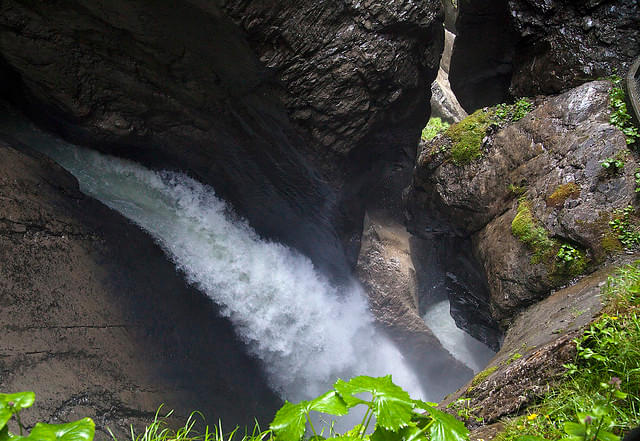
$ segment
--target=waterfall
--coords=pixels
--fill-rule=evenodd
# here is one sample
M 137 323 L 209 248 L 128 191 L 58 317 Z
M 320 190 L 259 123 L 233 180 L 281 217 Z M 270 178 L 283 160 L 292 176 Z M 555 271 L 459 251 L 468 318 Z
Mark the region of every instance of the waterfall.
M 395 382 L 405 388 L 415 397 L 430 398 L 422 392 L 417 380 L 394 345 L 376 330 L 362 290 L 358 284 L 339 290 L 317 271 L 309 259 L 293 250 L 258 236 L 245 221 L 234 215 L 232 209 L 216 196 L 214 190 L 180 173 L 150 170 L 132 162 L 108 156 L 66 143 L 27 124 L 19 130 L 14 121 L 11 132 L 17 139 L 49 156 L 76 176 L 84 193 L 99 200 L 136 223 L 153 237 L 188 280 L 219 305 L 251 352 L 262 361 L 271 385 L 282 397 L 292 401 L 309 398 L 326 391 L 338 377 L 345 378 L 363 374 L 377 376 L 391 373 Z
M 450 301 L 446 299 L 430 306 L 424 314 L 423 319 L 438 339 L 444 348 L 448 350 L 453 356 L 475 372 L 483 370 L 491 359 L 495 355 L 494 351 L 459 328 L 457 326 L 450 313 Z

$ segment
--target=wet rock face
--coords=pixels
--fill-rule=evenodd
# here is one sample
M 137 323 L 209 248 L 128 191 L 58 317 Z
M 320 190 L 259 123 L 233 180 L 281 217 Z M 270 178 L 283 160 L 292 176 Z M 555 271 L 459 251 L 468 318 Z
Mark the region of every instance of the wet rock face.
M 115 212 L 80 193 L 76 179 L 51 161 L 21 146 L 18 151 L 2 140 L 0 146 L 0 331 L 2 338 L 0 365 L 0 391 L 32 390 L 36 392 L 36 404 L 21 415 L 27 427 L 38 421 L 58 423 L 90 416 L 97 422 L 97 439 L 108 439 L 107 426 L 121 439 L 128 438 L 130 423 L 138 430 L 149 423 L 160 404 L 176 411 L 176 423 L 180 425 L 195 407 L 210 418 L 221 418 L 229 424 L 253 424 L 252 415 L 267 423 L 280 403 L 267 386 L 257 362 L 247 355 L 228 321 L 219 317 L 211 301 L 188 285 L 152 238 Z
M 609 124 L 609 82 L 590 82 L 559 96 L 541 101 L 536 109 L 520 120 L 486 137 L 483 145 L 484 157 L 464 166 L 457 166 L 448 159 L 446 136 L 441 136 L 422 148 L 407 199 L 410 221 L 415 231 L 423 232 L 428 228 L 472 238 L 474 254 L 482 263 L 488 279 L 493 317 L 505 324 L 521 309 L 548 295 L 550 290 L 567 282 L 570 277 L 556 265 L 555 254 L 561 244 L 568 244 L 585 253 L 592 266 L 598 264 L 617 246 L 608 225 L 615 211 L 633 202 L 635 196 L 633 172 L 638 165 L 628 152 L 624 134 Z M 556 241 L 539 254 L 512 233 L 514 219 L 525 205 L 533 225 L 544 229 L 550 241 Z M 607 158 L 621 158 L 625 165 L 616 171 L 606 171 L 601 165 Z
M 509 6 L 514 28 L 520 38 L 515 47 L 514 65 L 511 89 L 514 96 L 528 96 L 557 93 L 579 85 L 587 80 L 604 77 L 616 72 L 624 74 L 640 50 L 640 6 L 636 0 L 592 0 L 588 1 L 510 0 Z
M 492 360 L 484 371 L 468 384 L 444 400 L 440 406 L 444 407 L 462 397 L 470 398 L 469 407 L 472 413 L 466 423 L 470 428 L 479 424 L 474 417 L 483 418 L 483 424 L 491 424 L 506 416 L 521 412 L 527 406 L 546 393 L 555 379 L 560 377 L 567 371 L 562 365 L 575 359 L 575 344 L 572 340 L 582 334 L 585 328 L 600 312 L 603 306 L 600 299 L 601 287 L 615 266 L 610 265 L 582 279 L 573 286 L 560 290 L 538 303 L 530 307 L 519 315 L 507 332 L 501 349 Z M 626 256 L 614 265 L 619 265 L 633 261 L 637 256 Z
M 461 0 L 456 27 L 458 34 L 454 48 L 450 78 L 452 88 L 463 106 L 469 112 L 481 107 L 506 101 L 511 97 L 544 95 L 560 93 L 587 81 L 608 76 L 615 72 L 624 74 L 635 56 L 640 52 L 640 7 L 635 0 L 560 1 L 556 0 L 492 0 L 484 2 Z
M 316 2 L 224 1 L 147 2 L 120 0 L 104 3 L 77 0 L 61 3 L 6 0 L 0 7 L 0 72 L 14 82 L 7 92 L 33 116 L 77 143 L 138 160 L 150 166 L 182 170 L 211 185 L 262 234 L 297 247 L 326 271 L 343 274 L 347 264 L 342 245 L 360 229 L 363 210 L 354 195 L 344 196 L 345 170 L 350 178 L 369 167 L 382 151 L 394 154 L 413 147 L 428 114 L 428 84 L 434 79 L 442 46 L 442 19 L 440 1 L 399 0 L 381 5 L 375 2 Z
M 419 301 L 416 290 L 417 286 L 416 271 L 411 261 L 413 252 L 410 248 L 409 235 L 403 226 L 373 213 L 365 216 L 362 243 L 357 268 L 357 273 L 368 296 L 370 306 L 378 324 L 396 344 L 423 383 L 423 387 L 429 392 L 429 399 L 438 400 L 468 380 L 472 375 L 472 371 L 457 360 L 443 347 L 419 314 Z
M 367 137 L 374 138 L 381 134 L 380 124 L 385 124 L 386 139 L 397 138 L 396 144 L 415 140 L 416 127 L 424 124 L 427 88 L 437 70 L 443 43 L 441 3 L 434 1 L 395 0 L 383 2 L 348 0 L 344 1 L 322 1 L 308 0 L 289 2 L 224 0 L 224 10 L 249 33 L 249 41 L 267 67 L 273 68 L 286 87 L 285 105 L 294 120 L 308 129 L 315 144 L 341 154 L 348 153 Z M 383 147 L 369 144 L 367 149 Z
M 517 35 L 513 30 L 506 0 L 489 0 L 480 2 L 471 0 L 460 0 L 456 25 L 457 34 L 453 50 L 449 75 L 451 87 L 463 108 L 470 113 L 479 108 L 508 100 L 512 69 L 514 43 L 517 39 Z

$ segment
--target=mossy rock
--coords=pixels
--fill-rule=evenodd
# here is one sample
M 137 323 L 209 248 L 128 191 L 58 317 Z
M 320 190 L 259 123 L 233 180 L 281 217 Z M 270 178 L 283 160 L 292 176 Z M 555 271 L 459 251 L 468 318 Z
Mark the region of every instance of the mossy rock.
M 532 263 L 539 263 L 547 257 L 553 250 L 555 243 L 549 236 L 547 231 L 541 226 L 537 222 L 532 213 L 530 202 L 525 199 L 520 199 L 518 206 L 517 213 L 512 222 L 511 226 L 512 234 L 529 248 L 533 252 Z
M 492 374 L 499 368 L 496 366 L 492 366 L 476 374 L 476 375 L 471 382 L 469 389 L 470 390 L 471 390 L 476 387 Z
M 494 112 L 484 109 L 479 109 L 471 115 L 458 123 L 451 126 L 444 132 L 452 141 L 452 145 L 450 151 L 452 162 L 459 166 L 465 165 L 481 157 L 483 153 L 482 148 L 482 142 L 486 134 L 487 130 L 493 121 Z
M 567 199 L 573 199 L 577 198 L 580 194 L 580 186 L 574 182 L 558 185 L 554 190 L 552 194 L 546 199 L 547 206 L 554 207 L 558 207 L 562 206 Z

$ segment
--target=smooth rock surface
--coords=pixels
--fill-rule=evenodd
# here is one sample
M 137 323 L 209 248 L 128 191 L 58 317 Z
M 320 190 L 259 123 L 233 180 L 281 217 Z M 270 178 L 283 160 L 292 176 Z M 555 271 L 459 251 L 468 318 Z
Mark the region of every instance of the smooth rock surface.
M 34 390 L 36 394 L 36 405 L 21 414 L 27 427 L 38 421 L 57 423 L 89 416 L 95 420 L 97 428 L 96 439 L 109 439 L 108 426 L 120 440 L 129 437 L 129 424 L 139 429 L 151 421 L 158 407 L 164 403 L 163 412 L 176 409 L 174 423 L 183 424 L 191 410 L 201 410 L 212 425 L 221 418 L 227 428 L 237 424 L 253 424 L 253 415 L 266 424 L 281 401 L 268 389 L 258 363 L 248 356 L 227 320 L 218 317 L 214 305 L 201 293 L 187 285 L 183 277 L 149 236 L 117 213 L 80 193 L 76 179 L 50 160 L 15 143 L 18 151 L 3 140 L 0 144 L 0 329 L 0 391 Z
M 472 375 L 472 371 L 457 360 L 445 349 L 427 326 L 420 315 L 416 287 L 417 283 L 415 270 L 412 264 L 409 243 L 409 234 L 404 227 L 374 214 L 365 216 L 361 251 L 358 262 L 357 273 L 369 298 L 369 303 L 378 323 L 398 346 L 416 372 L 420 373 L 420 379 L 430 399 L 437 399 L 464 383 Z

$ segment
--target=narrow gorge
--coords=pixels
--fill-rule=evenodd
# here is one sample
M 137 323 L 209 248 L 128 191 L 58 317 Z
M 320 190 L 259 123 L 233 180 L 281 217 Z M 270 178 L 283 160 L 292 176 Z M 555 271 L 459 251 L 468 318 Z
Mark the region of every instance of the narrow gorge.
M 388 375 L 415 398 L 435 403 L 473 429 L 469 439 L 486 441 L 504 428 L 504 418 L 527 413 L 565 372 L 576 356 L 575 340 L 603 313 L 600 291 L 615 268 L 638 259 L 640 219 L 635 213 L 640 173 L 637 88 L 640 51 L 640 8 L 635 0 L 561 1 L 557 0 L 361 1 L 180 0 L 94 2 L 86 0 L 42 1 L 4 0 L 0 7 L 0 392 L 34 390 L 39 404 L 22 417 L 27 428 L 39 421 L 60 423 L 90 416 L 96 423 L 96 439 L 126 439 L 151 422 L 159 407 L 176 410 L 167 422 L 180 425 L 194 409 L 229 429 L 258 422 L 266 428 L 282 403 L 308 400 L 330 389 L 338 378 Z M 445 121 L 437 134 L 425 135 L 433 116 Z

